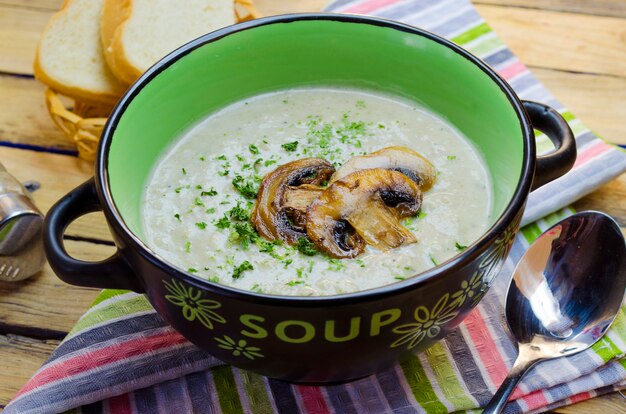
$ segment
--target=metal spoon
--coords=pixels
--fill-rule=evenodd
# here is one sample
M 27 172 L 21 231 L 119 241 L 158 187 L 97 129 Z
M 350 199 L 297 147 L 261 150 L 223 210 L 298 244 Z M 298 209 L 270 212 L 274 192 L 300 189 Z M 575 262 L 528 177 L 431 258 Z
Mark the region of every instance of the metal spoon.
M 521 259 L 514 272 L 506 300 L 505 311 L 510 331 L 518 341 L 519 353 L 509 374 L 485 409 L 482 414 L 500 413 L 517 384 L 528 370 L 539 361 L 572 355 L 589 348 L 601 338 L 617 315 L 623 300 L 626 287 L 626 245 L 619 226 L 612 218 L 600 212 L 583 212 L 568 217 L 549 229 L 535 241 Z

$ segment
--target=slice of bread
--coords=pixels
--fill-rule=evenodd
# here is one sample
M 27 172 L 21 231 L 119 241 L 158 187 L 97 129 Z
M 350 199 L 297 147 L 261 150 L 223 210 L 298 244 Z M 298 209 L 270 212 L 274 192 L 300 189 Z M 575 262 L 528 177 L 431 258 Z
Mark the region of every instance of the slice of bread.
M 60 93 L 84 102 L 114 104 L 125 91 L 126 85 L 116 79 L 106 64 L 100 41 L 100 23 L 104 0 L 66 0 L 60 11 L 53 15 L 43 32 L 38 45 L 34 65 L 35 77 Z
M 117 78 L 129 83 L 135 81 L 139 76 L 160 59 L 178 47 L 202 35 L 235 22 L 235 13 L 233 0 L 187 0 L 183 2 L 168 0 L 106 0 L 101 23 L 101 39 L 107 63 Z

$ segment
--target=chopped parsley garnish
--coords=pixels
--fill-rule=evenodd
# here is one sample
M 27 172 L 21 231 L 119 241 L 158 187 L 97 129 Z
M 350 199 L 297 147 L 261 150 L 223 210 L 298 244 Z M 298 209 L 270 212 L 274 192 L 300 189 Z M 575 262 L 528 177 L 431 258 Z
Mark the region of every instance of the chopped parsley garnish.
M 298 280 L 294 280 L 286 283 L 286 285 L 293 287 L 297 285 L 303 284 L 304 282 L 305 281 Z
M 186 253 L 190 253 L 191 246 L 191 242 L 189 241 L 187 241 L 185 245 L 185 251 Z
M 263 293 L 263 291 L 259 284 L 254 284 L 251 288 L 252 291 L 259 293 Z
M 248 147 L 251 153 L 256 155 L 257 154 L 260 152 L 257 146 L 253 144 L 250 144 L 249 147 Z
M 223 170 L 225 171 L 220 171 L 219 170 L 218 175 L 223 176 L 225 176 L 229 174 L 229 171 L 227 170 Z
M 293 259 L 289 259 L 291 258 L 287 259 L 283 261 L 284 266 L 285 270 L 289 265 L 293 263 Z
M 204 161 L 207 159 L 203 156 L 200 156 L 199 159 L 200 161 Z
M 218 194 L 218 193 L 212 186 L 211 189 L 208 191 L 203 191 L 201 192 L 201 196 L 214 196 Z
M 206 209 L 206 213 L 211 214 L 215 213 L 216 209 L 212 207 L 213 208 L 210 208 Z
M 271 242 L 260 237 L 256 240 L 256 244 L 259 249 L 260 252 L 269 254 L 273 257 L 278 258 L 278 257 L 274 252 L 274 247 L 276 246 L 280 246 L 282 245 L 282 241 L 278 240 L 271 241 Z
M 406 279 L 405 277 L 399 276 L 395 276 L 394 279 L 399 280 L 401 281 Z
M 235 266 L 234 270 L 233 268 L 233 273 L 232 275 L 233 279 L 237 279 L 241 277 L 243 272 L 249 270 L 253 270 L 254 268 L 252 264 L 248 261 L 247 260 L 243 262 L 238 266 Z
M 268 167 L 269 166 L 276 163 L 278 161 L 274 160 L 265 160 L 264 162 L 264 166 Z
M 429 255 L 429 258 L 432 263 L 436 266 L 438 265 L 438 263 L 432 255 Z
M 184 187 L 177 187 L 175 190 L 175 191 L 178 195 L 180 192 L 183 188 Z
M 456 155 L 450 155 L 446 157 L 448 158 L 446 159 L 451 160 L 455 160 L 457 158 Z
M 226 156 L 222 154 L 222 155 L 216 157 L 215 159 L 218 160 L 223 160 L 223 161 L 227 160 L 227 157 Z
M 457 250 L 462 251 L 464 251 L 469 246 L 463 245 L 459 244 L 461 243 L 455 242 L 455 246 Z
M 230 227 L 230 221 L 228 217 L 226 216 L 225 216 L 221 218 L 216 222 L 215 221 L 215 226 L 219 229 L 225 229 Z
M 208 278 L 208 281 L 215 283 L 219 283 L 220 280 L 218 276 L 213 276 Z
M 356 259 L 355 262 L 362 268 L 366 267 L 365 266 L 365 263 L 360 259 Z
M 197 196 L 194 200 L 194 205 L 197 206 L 203 207 L 205 206 L 201 199 L 198 197 Z
M 231 233 L 229 239 L 232 242 L 236 242 L 241 245 L 242 249 L 247 250 L 250 244 L 256 242 L 259 237 L 251 223 L 247 222 L 241 223 L 234 223 L 231 229 Z
M 231 181 L 233 185 L 238 192 L 246 198 L 251 199 L 256 198 L 258 190 L 252 182 L 245 180 L 242 176 L 238 175 Z
M 185 168 L 180 169 L 182 170 L 182 174 L 185 175 L 187 174 L 187 172 Z
M 236 156 L 237 160 L 241 162 L 245 162 L 245 158 L 242 156 L 238 154 Z
M 338 271 L 342 270 L 345 266 L 339 259 L 337 259 L 332 258 L 328 260 L 329 262 L 329 266 L 328 270 L 334 271 Z
M 282 144 L 281 147 L 285 150 L 289 152 L 295 152 L 297 149 L 299 142 L 297 141 L 293 141 L 293 142 Z
M 207 225 L 207 223 L 205 222 L 196 222 L 195 224 L 198 228 L 202 230 L 206 229 Z
M 228 215 L 232 218 L 236 220 L 242 221 L 246 221 L 250 219 L 249 213 L 247 210 L 242 207 L 241 207 L 239 203 L 237 203 L 237 205 L 230 210 L 229 209 Z
M 198 271 L 197 269 L 193 268 L 189 268 L 186 270 L 190 273 L 197 273 Z
M 417 215 L 417 217 L 419 220 L 424 219 L 427 215 L 427 213 L 422 210 L 421 209 Z
M 318 251 L 315 247 L 315 246 L 310 240 L 305 237 L 300 237 L 298 240 L 296 248 L 299 251 L 305 255 L 310 256 L 312 256 L 318 253 Z
M 181 214 L 176 213 L 175 215 L 174 213 L 174 218 L 178 220 L 178 221 L 182 221 L 180 215 Z

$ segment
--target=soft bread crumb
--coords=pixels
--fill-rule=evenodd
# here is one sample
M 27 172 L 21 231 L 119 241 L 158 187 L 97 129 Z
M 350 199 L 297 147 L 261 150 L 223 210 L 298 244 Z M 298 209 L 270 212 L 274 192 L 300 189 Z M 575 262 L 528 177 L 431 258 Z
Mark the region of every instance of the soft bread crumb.
M 106 0 L 105 9 L 116 8 L 123 12 L 115 13 L 104 12 L 102 27 L 102 40 L 106 48 L 107 61 L 117 77 L 131 83 L 152 65 L 172 51 L 186 43 L 202 35 L 234 23 L 235 19 L 233 0 L 186 0 L 183 4 L 169 0 Z M 125 21 L 119 22 L 120 13 L 128 16 Z M 111 26 L 116 26 L 115 30 L 111 31 Z
M 113 103 L 125 92 L 125 86 L 115 78 L 105 62 L 99 37 L 100 33 L 99 23 L 104 0 L 67 0 L 60 11 L 53 15 L 41 36 L 36 55 L 34 71 L 37 78 L 65 95 L 84 101 Z

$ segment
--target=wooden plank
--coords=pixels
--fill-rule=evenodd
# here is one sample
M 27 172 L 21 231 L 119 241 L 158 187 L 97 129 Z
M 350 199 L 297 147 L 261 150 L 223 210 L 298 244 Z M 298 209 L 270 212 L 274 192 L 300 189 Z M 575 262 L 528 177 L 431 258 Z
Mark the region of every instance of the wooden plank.
M 487 4 L 505 6 L 505 7 L 516 6 L 526 8 L 577 13 L 592 15 L 619 17 L 626 17 L 626 2 L 622 0 L 595 0 L 591 1 L 587 0 L 474 0 L 473 3 L 478 4 Z
M 623 63 L 623 57 L 626 53 L 626 19 L 518 8 L 478 4 L 478 10 L 521 58 L 527 64 L 546 68 L 626 76 L 626 67 Z M 0 55 L 4 56 L 0 64 L 0 71 L 27 74 L 31 74 L 35 47 L 40 34 L 51 13 L 45 10 L 27 9 L 4 6 L 0 6 Z M 259 6 L 264 13 L 278 13 L 282 9 L 266 0 L 262 0 Z M 322 3 L 318 0 L 308 2 L 301 1 L 297 4 L 300 9 L 309 10 L 319 7 Z
M 255 7 L 256 7 L 262 16 L 268 16 L 289 13 L 295 13 L 319 11 L 323 9 L 325 5 L 331 1 L 329 0 L 254 0 Z
M 24 8 L 41 9 L 51 11 L 56 11 L 60 9 L 64 1 L 65 0 L 0 0 L 0 6 L 10 6 Z
M 38 9 L 28 9 L 6 6 L 0 6 L 0 55 L 2 58 L 0 61 L 0 72 L 5 72 L 21 74 L 32 74 L 36 45 L 39 39 L 41 33 L 52 13 L 51 11 Z
M 75 150 L 75 146 L 53 122 L 48 113 L 45 105 L 44 94 L 45 86 L 32 78 L 0 75 L 0 118 L 0 141 L 32 145 L 44 147 L 52 147 L 65 150 Z
M 626 134 L 624 134 L 624 121 L 626 117 L 626 78 L 571 73 L 537 68 L 531 68 L 532 71 L 556 97 L 560 101 L 588 127 L 608 141 L 622 145 L 626 144 Z
M 59 342 L 56 340 L 36 340 L 29 338 L 10 334 L 8 335 L 0 335 L 0 371 L 2 374 L 2 381 L 0 381 L 0 407 L 4 407 L 19 390 L 24 384 L 48 357 L 51 352 L 55 349 Z
M 92 163 L 83 160 L 76 157 L 4 147 L 0 147 L 0 159 L 10 173 L 22 182 L 33 180 L 40 183 L 40 189 L 34 192 L 33 196 L 38 207 L 45 212 L 60 198 L 92 176 L 94 171 Z M 99 213 L 95 213 L 78 220 L 68 228 L 66 234 L 73 237 L 109 241 L 111 237 L 103 215 Z
M 531 67 L 531 69 L 553 94 L 585 122 L 590 119 L 594 122 L 588 126 L 611 142 L 626 144 L 626 137 L 623 133 L 623 121 L 626 117 L 626 84 L 626 78 L 570 73 Z M 45 108 L 43 93 L 45 87 L 36 80 L 20 77 L 0 75 L 0 96 L 6 96 L 10 98 L 0 100 L 0 141 L 16 142 L 17 143 L 70 150 L 75 147 L 58 128 L 54 125 Z
M 41 272 L 28 279 L 18 282 L 0 282 L 0 325 L 2 332 L 17 332 L 23 335 L 38 337 L 58 338 L 70 330 L 78 319 L 88 308 L 99 292 L 99 289 L 79 287 L 67 284 L 59 279 L 47 263 Z M 84 242 L 66 241 L 65 245 L 70 253 L 81 259 L 92 261 L 100 260 L 110 255 L 113 251 L 113 247 Z
M 560 408 L 554 411 L 555 413 L 564 414 L 621 414 L 626 413 L 626 397 L 617 392 L 616 392 L 569 406 Z
M 626 19 L 609 17 L 583 15 L 579 14 L 486 5 L 476 5 L 479 12 L 525 64 L 537 67 L 626 77 L 626 66 L 623 61 L 626 54 Z

